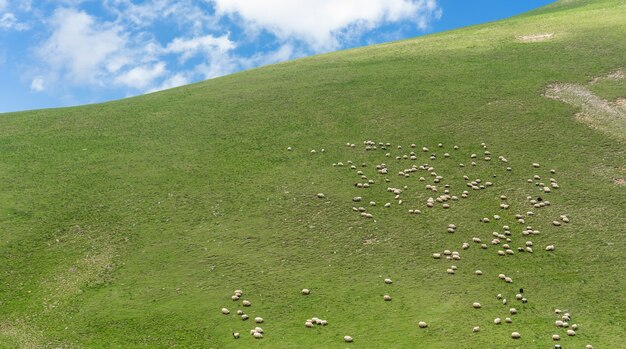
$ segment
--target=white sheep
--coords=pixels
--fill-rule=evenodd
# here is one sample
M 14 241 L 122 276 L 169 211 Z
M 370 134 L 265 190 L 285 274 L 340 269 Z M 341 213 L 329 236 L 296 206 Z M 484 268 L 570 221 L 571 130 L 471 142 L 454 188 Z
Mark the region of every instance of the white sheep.
M 302 289 L 301 293 L 304 295 L 308 295 L 310 294 L 310 290 L 306 288 Z
M 393 279 L 387 278 L 385 280 L 384 278 L 384 283 L 387 284 L 392 284 L 393 281 L 391 280 Z
M 494 324 L 498 325 L 501 324 L 501 319 L 499 318 L 495 318 L 494 320 Z
M 518 313 L 517 309 L 515 308 L 510 308 L 509 311 L 511 315 L 514 315 Z
M 476 309 L 477 309 L 481 308 L 481 304 L 477 302 L 475 302 L 471 305 Z
M 263 334 L 259 332 L 255 332 L 253 335 L 254 338 L 259 339 L 263 338 Z
M 314 326 L 312 322 L 310 321 L 306 321 L 305 323 L 305 327 L 310 328 L 312 328 Z
M 317 196 L 319 198 L 325 198 L 325 194 L 321 193 L 318 193 Z
M 344 336 L 344 338 L 343 338 L 345 342 L 349 343 L 353 342 L 353 338 L 350 336 Z
M 222 308 L 221 310 L 222 314 L 227 315 L 231 312 L 226 308 Z
M 265 320 L 261 317 L 255 317 L 255 322 L 258 323 L 263 323 L 264 321 Z
M 548 251 L 554 251 L 555 249 L 554 245 L 549 245 L 547 246 L 546 246 L 545 250 Z
M 483 275 L 483 272 L 480 270 L 476 270 L 475 273 L 475 275 L 479 275 L 477 276 Z
M 384 295 L 383 297 L 384 301 L 391 301 L 392 299 L 390 295 Z
M 508 317 L 506 319 L 505 317 L 505 322 L 508 323 L 512 323 L 512 319 Z
M 512 332 L 511 336 L 513 339 L 517 339 L 521 338 L 521 337 L 520 333 L 516 332 Z
M 560 336 L 557 334 L 553 334 L 552 336 L 552 340 L 556 341 L 560 340 Z
M 421 320 L 418 324 L 419 328 L 427 328 L 427 326 L 428 326 L 426 322 L 422 321 Z
M 243 314 L 242 313 L 241 318 L 243 321 L 248 320 L 249 316 L 247 314 Z
M 480 327 L 477 326 L 473 328 L 473 333 L 476 333 L 480 331 Z
M 240 337 L 240 333 L 236 332 L 234 334 L 233 332 L 233 336 L 235 339 L 239 339 Z
M 247 300 L 243 300 L 242 303 L 243 306 L 247 307 L 251 306 L 251 302 Z

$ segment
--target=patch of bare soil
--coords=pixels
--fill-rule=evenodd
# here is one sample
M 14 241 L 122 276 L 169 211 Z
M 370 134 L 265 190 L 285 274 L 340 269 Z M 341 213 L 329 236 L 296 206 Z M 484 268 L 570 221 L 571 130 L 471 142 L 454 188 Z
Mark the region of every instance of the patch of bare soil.
M 624 69 L 619 69 L 606 75 L 596 77 L 592 79 L 589 83 L 592 85 L 604 80 L 621 80 L 625 78 L 626 78 L 626 73 Z
M 626 110 L 598 97 L 585 87 L 580 85 L 563 83 L 549 85 L 544 94 L 545 97 L 561 101 L 577 107 L 582 110 L 576 114 L 576 119 L 590 127 L 598 130 L 622 140 L 626 140 Z
M 626 180 L 623 178 L 614 178 L 614 183 L 617 185 L 623 186 L 626 185 Z
M 518 41 L 526 43 L 533 42 L 539 42 L 549 40 L 553 38 L 554 34 L 555 33 L 542 33 L 544 34 L 540 34 L 528 35 L 518 36 L 517 39 Z

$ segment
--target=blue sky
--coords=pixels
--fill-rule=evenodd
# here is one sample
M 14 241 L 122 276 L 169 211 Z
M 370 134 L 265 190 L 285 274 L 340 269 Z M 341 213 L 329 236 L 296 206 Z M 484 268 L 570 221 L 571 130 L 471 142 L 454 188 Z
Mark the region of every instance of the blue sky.
M 130 0 L 0 0 L 0 112 L 76 105 L 118 99 L 187 84 L 255 67 L 314 54 L 412 37 L 505 18 L 553 2 L 549 0 L 514 0 L 508 1 L 482 0 Z

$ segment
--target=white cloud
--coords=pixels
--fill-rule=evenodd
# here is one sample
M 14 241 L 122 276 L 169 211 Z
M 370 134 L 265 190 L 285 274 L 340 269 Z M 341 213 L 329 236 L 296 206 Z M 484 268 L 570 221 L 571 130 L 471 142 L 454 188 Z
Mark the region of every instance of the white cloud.
M 44 90 L 45 88 L 44 79 L 40 77 L 37 77 L 33 79 L 30 86 L 30 89 L 35 92 L 40 92 Z
M 115 78 L 115 83 L 137 89 L 143 89 L 150 85 L 153 81 L 166 73 L 165 64 L 164 62 L 159 62 L 150 66 L 138 66 L 120 75 Z
M 8 1 L 6 0 L 0 0 L 0 10 L 2 10 L 7 7 L 8 3 Z
M 11 29 L 20 31 L 28 29 L 28 26 L 24 23 L 19 22 L 15 15 L 14 14 L 10 12 L 5 12 L 7 13 L 0 14 L 0 29 L 4 29 L 7 30 Z
M 119 69 L 120 65 L 112 67 L 106 64 L 110 59 L 117 60 L 123 59 L 125 46 L 128 39 L 123 35 L 121 28 L 106 22 L 98 22 L 92 17 L 84 12 L 71 9 L 64 8 L 56 10 L 51 20 L 53 31 L 51 36 L 37 51 L 38 55 L 56 69 L 64 71 L 69 79 L 76 83 L 83 84 L 99 84 L 99 79 L 111 72 L 106 69 Z
M 183 62 L 199 52 L 209 53 L 209 55 L 215 52 L 224 53 L 235 48 L 235 43 L 230 40 L 225 36 L 216 37 L 212 35 L 208 35 L 204 36 L 189 39 L 177 38 L 167 45 L 165 51 L 169 53 L 177 53 L 181 54 L 181 59 Z
M 147 93 L 155 92 L 180 86 L 188 84 L 191 82 L 189 78 L 186 74 L 182 73 L 177 73 L 172 76 L 164 81 L 160 86 L 153 88 L 147 91 Z
M 342 31 L 356 28 L 360 31 L 369 30 L 383 23 L 404 20 L 413 22 L 420 28 L 425 28 L 432 17 L 437 17 L 441 14 L 435 0 L 303 0 L 299 1 L 281 0 L 252 1 L 247 0 L 214 0 L 217 16 L 239 16 L 246 26 L 256 27 L 270 31 L 283 40 L 293 38 L 307 42 L 313 49 L 319 51 L 337 48 L 339 44 L 338 39 Z

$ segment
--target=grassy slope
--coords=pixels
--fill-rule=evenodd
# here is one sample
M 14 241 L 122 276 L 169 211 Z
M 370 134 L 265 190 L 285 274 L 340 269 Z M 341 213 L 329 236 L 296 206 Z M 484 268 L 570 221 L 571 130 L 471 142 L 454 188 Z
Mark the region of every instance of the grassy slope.
M 447 347 L 454 341 L 459 348 L 550 347 L 550 334 L 563 332 L 553 327 L 555 307 L 570 310 L 581 329 L 576 337 L 563 339 L 563 346 L 617 348 L 623 341 L 624 313 L 625 187 L 616 185 L 612 178 L 624 176 L 624 144 L 574 121 L 571 106 L 541 97 L 542 88 L 552 81 L 579 83 L 624 66 L 626 55 L 623 1 L 595 1 L 558 4 L 508 20 L 410 40 L 308 58 L 254 70 L 146 96 L 97 105 L 6 114 L 0 120 L 0 347 L 76 347 L 295 348 L 344 348 L 343 334 L 355 336 L 354 348 L 409 347 Z M 452 186 L 453 195 L 465 189 L 462 175 L 485 179 L 496 173 L 495 186 L 447 209 L 425 210 L 424 201 L 429 195 L 415 178 L 390 177 L 392 186 L 410 185 L 405 204 L 427 211 L 421 216 L 406 215 L 407 206 L 373 210 L 377 220 L 363 220 L 351 211 L 350 198 L 358 194 L 381 203 L 391 198 L 380 183 L 365 193 L 351 186 L 359 179 L 348 169 L 329 166 L 336 161 L 368 162 L 367 174 L 376 179 L 372 165 L 386 161 L 395 172 L 409 165 L 384 158 L 383 153 L 347 149 L 344 143 L 366 140 L 434 146 L 441 142 L 454 159 L 436 161 L 437 170 Z M 498 258 L 494 249 L 465 251 L 456 276 L 444 274 L 450 263 L 430 259 L 431 252 L 456 248 L 476 235 L 486 239 L 505 222 L 514 226 L 514 243 L 523 242 L 512 214 L 528 210 L 525 195 L 535 195 L 536 189 L 524 181 L 535 172 L 548 179 L 547 168 L 556 168 L 561 189 L 550 194 L 551 205 L 526 222 L 541 230 L 535 254 Z M 256 342 L 246 334 L 254 324 L 218 314 L 222 305 L 237 310 L 229 298 L 235 288 L 243 288 L 254 306 L 247 313 L 265 317 L 267 337 Z M 493 295 L 503 292 L 510 298 L 522 286 L 530 300 L 511 325 L 494 327 L 491 319 L 507 316 Z M 507 173 L 501 164 L 480 162 L 476 167 L 458 168 L 458 162 L 468 163 L 484 141 L 495 156 L 504 154 L 515 171 Z M 555 39 L 536 43 L 517 43 L 516 36 L 554 31 Z M 315 315 L 329 320 L 328 328 L 304 329 L 303 321 Z M 565 212 L 573 223 L 556 229 L 548 223 Z M 510 195 L 511 210 L 498 211 L 499 194 Z M 478 218 L 498 213 L 504 217 L 499 223 L 480 224 Z M 496 278 L 498 272 L 514 276 L 515 284 L 506 286 Z M 419 319 L 430 322 L 428 331 L 415 330 Z M 460 226 L 456 234 L 444 233 L 449 222 Z M 385 288 L 380 277 L 393 276 L 395 283 Z M 508 335 L 515 330 L 522 333 L 522 340 L 513 342 Z M 558 246 L 552 255 L 541 248 L 550 242 Z M 308 298 L 298 294 L 303 286 L 314 290 Z M 230 331 L 241 331 L 244 338 L 234 342 Z M 529 168 L 531 161 L 546 165 L 536 172 Z M 483 310 L 471 311 L 473 301 L 483 302 Z M 380 300 L 385 292 L 395 297 L 389 304 Z M 477 267 L 486 274 L 480 279 L 471 274 Z M 327 193 L 327 201 L 314 198 L 316 192 Z M 472 336 L 471 327 L 480 325 L 483 332 Z M 364 245 L 362 240 L 376 238 L 378 243 Z M 429 160 L 421 152 L 418 164 Z M 313 148 L 327 152 L 310 155 Z

